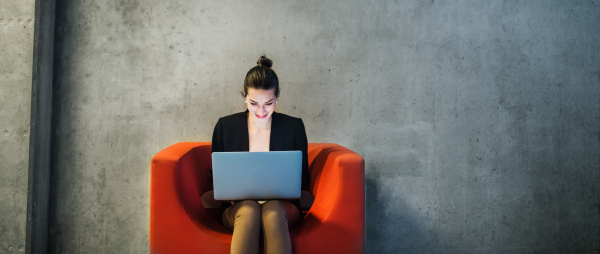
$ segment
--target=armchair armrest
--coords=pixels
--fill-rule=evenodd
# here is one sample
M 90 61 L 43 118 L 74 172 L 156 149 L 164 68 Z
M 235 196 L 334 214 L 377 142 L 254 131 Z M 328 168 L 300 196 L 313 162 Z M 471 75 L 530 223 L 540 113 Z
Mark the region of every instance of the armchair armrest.
M 311 180 L 310 189 L 315 197 L 313 205 L 302 222 L 290 231 L 293 242 L 294 252 L 303 253 L 364 253 L 365 217 L 365 190 L 364 159 L 358 154 L 342 146 L 335 144 L 309 144 L 309 155 Z
M 193 149 L 200 148 L 210 149 L 211 142 L 185 142 L 178 143 L 164 149 L 153 156 L 151 163 L 150 216 L 150 232 L 149 237 L 150 253 L 193 253 L 203 248 L 200 239 L 203 239 L 202 231 L 198 230 L 198 223 L 196 223 L 188 216 L 179 196 L 179 174 L 177 171 L 181 160 L 186 154 L 190 153 Z M 198 205 L 202 206 L 201 201 Z

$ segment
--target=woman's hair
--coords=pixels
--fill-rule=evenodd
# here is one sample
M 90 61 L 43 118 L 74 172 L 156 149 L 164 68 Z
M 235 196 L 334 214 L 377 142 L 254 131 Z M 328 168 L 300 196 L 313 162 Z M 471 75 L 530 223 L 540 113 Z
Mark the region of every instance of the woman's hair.
M 242 94 L 243 97 L 246 97 L 248 93 L 248 88 L 258 89 L 263 90 L 267 90 L 274 89 L 275 95 L 278 98 L 280 92 L 278 78 L 275 72 L 271 68 L 273 62 L 264 55 L 257 60 L 257 65 L 248 71 L 245 78 L 244 83 Z

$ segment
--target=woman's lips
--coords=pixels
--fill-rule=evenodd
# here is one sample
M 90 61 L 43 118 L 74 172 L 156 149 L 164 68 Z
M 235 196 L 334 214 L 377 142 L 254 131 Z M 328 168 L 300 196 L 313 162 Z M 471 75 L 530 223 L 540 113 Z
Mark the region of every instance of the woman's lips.
M 257 114 L 255 114 L 257 118 L 262 119 L 267 117 L 268 113 L 262 116 Z

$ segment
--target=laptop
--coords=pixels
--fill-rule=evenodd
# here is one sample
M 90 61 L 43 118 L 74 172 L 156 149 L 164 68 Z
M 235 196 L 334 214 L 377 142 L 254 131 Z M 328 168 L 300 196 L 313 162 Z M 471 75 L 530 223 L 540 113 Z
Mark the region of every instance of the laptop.
M 223 200 L 223 201 L 252 199 L 257 200 L 280 199 L 295 199 L 300 197 L 301 193 L 302 157 L 302 151 L 271 151 L 269 152 L 213 152 L 212 156 L 214 196 L 215 200 Z

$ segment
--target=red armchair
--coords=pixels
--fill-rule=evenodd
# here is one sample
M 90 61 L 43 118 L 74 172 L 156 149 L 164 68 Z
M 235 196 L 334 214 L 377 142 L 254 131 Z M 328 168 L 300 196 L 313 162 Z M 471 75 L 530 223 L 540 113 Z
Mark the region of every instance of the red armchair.
M 231 233 L 219 222 L 218 209 L 206 209 L 201 200 L 201 194 L 213 189 L 210 175 L 211 163 L 211 142 L 185 142 L 174 144 L 153 156 L 151 166 L 150 223 L 149 248 L 151 253 L 230 253 Z M 290 232 L 292 243 L 293 253 L 364 253 L 365 245 L 365 197 L 364 160 L 360 155 L 342 146 L 334 144 L 319 144 L 311 143 L 308 147 L 309 171 L 311 178 L 309 191 L 316 197 L 311 208 Z

